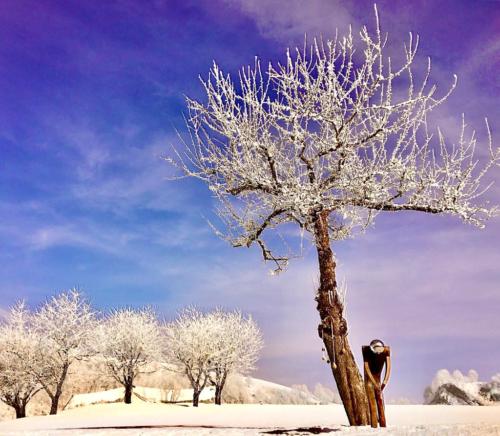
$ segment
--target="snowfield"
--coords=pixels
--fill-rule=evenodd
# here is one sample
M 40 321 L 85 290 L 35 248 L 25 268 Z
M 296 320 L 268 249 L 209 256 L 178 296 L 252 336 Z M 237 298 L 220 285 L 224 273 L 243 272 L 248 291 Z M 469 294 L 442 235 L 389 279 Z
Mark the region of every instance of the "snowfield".
M 285 405 L 231 404 L 220 406 L 202 403 L 198 409 L 187 405 L 148 403 L 135 398 L 130 405 L 119 403 L 94 405 L 66 410 L 55 416 L 32 417 L 0 423 L 0 435 L 35 435 L 39 436 L 58 435 L 105 435 L 109 434 L 124 435 L 251 435 L 274 434 L 311 434 L 304 431 L 292 431 L 281 433 L 276 430 L 294 430 L 315 427 L 321 427 L 336 435 L 342 434 L 353 435 L 380 434 L 380 430 L 375 430 L 368 427 L 358 428 L 349 428 L 342 405 Z M 390 426 L 383 431 L 383 435 L 448 435 L 452 436 L 471 435 L 500 435 L 500 406 L 466 406 L 388 405 L 387 415 Z

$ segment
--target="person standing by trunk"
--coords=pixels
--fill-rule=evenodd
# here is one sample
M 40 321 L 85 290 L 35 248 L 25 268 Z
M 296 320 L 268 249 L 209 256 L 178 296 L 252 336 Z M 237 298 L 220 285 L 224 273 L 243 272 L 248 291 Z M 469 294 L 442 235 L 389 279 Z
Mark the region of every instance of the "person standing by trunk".
M 388 382 L 391 370 L 390 347 L 386 346 L 380 339 L 373 339 L 369 346 L 363 346 L 362 350 L 364 365 L 364 376 L 365 388 L 369 404 L 371 427 L 376 428 L 380 423 L 380 427 L 386 427 L 385 409 L 382 392 Z M 381 375 L 385 364 L 386 369 L 383 381 L 381 384 Z

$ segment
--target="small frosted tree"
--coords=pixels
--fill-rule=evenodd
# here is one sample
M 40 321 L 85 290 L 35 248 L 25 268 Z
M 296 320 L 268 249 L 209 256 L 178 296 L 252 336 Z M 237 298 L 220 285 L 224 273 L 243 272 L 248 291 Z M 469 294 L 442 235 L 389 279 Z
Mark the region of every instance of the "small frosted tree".
M 187 122 L 191 140 L 185 144 L 187 150 L 170 159 L 186 175 L 203 181 L 220 203 L 219 215 L 226 229 L 217 231 L 235 247 L 259 246 L 264 260 L 274 262 L 277 273 L 285 268 L 293 252 L 278 252 L 270 233 L 278 233 L 278 227 L 294 224 L 311 237 L 317 251 L 320 279 L 316 300 L 320 318 L 319 333 L 326 347 L 332 371 L 350 423 L 355 426 L 369 424 L 368 405 L 362 379 L 350 348 L 342 298 L 337 291 L 336 264 L 330 242 L 348 238 L 371 225 L 379 212 L 410 211 L 457 216 L 466 222 L 479 226 L 497 210 L 479 198 L 487 188 L 482 180 L 489 169 L 500 162 L 500 151 L 493 150 L 490 136 L 489 153 L 481 167 L 475 154 L 476 135 L 468 132 L 464 120 L 456 144 L 450 145 L 439 130 L 435 136 L 427 124 L 431 111 L 444 102 L 456 84 L 456 78 L 450 90 L 439 97 L 435 85 L 429 85 L 430 59 L 423 77 L 413 73 L 419 39 L 410 35 L 409 43 L 404 47 L 404 59 L 400 66 L 384 53 L 387 37 L 381 33 L 377 15 L 377 24 L 374 34 L 362 27 L 359 41 L 355 41 L 351 33 L 325 42 L 315 41 L 308 47 L 287 52 L 285 61 L 263 70 L 257 59 L 255 66 L 241 69 L 236 83 L 214 63 L 207 80 L 202 80 L 207 101 L 187 100 L 189 111 Z
M 94 311 L 88 302 L 78 290 L 71 290 L 54 296 L 47 300 L 32 316 L 32 329 L 37 341 L 37 347 L 35 358 L 30 362 L 29 370 L 35 377 L 50 398 L 51 402 L 50 414 L 57 414 L 59 402 L 71 365 L 75 362 L 88 358 L 93 354 L 91 344 L 96 327 L 96 319 Z
M 236 373 L 243 375 L 254 369 L 260 351 L 263 345 L 261 333 L 255 321 L 250 317 L 244 317 L 240 311 L 228 312 L 219 309 L 209 314 L 213 327 L 211 330 L 212 338 L 211 342 L 212 354 L 209 364 L 208 376 L 210 383 L 215 386 L 215 404 L 221 405 L 222 401 L 222 393 L 229 375 Z
M 41 388 L 37 379 L 29 370 L 34 358 L 37 346 L 36 341 L 30 330 L 30 315 L 23 302 L 12 307 L 9 312 L 6 321 L 0 325 L 0 400 L 15 409 L 16 418 L 22 418 L 26 416 L 26 408 L 28 403 Z
M 114 311 L 106 317 L 101 326 L 98 345 L 99 357 L 104 361 L 108 374 L 125 388 L 124 402 L 130 405 L 134 386 L 134 380 L 139 374 L 151 372 L 150 366 L 153 362 L 162 360 L 160 327 L 155 313 L 149 309 L 135 310 L 128 308 Z
M 198 407 L 200 395 L 209 381 L 208 373 L 210 368 L 210 363 L 214 356 L 214 340 L 215 324 L 209 315 L 205 314 L 194 308 L 189 308 L 182 311 L 175 320 L 164 327 L 165 339 L 165 350 L 166 360 L 171 364 L 178 368 L 188 379 L 193 389 L 193 406 Z

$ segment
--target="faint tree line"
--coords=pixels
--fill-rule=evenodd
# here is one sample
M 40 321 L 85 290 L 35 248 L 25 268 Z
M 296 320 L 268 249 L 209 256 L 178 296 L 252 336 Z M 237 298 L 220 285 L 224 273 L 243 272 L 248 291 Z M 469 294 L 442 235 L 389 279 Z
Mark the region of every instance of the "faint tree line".
M 11 308 L 6 319 L 0 323 L 0 400 L 15 409 L 17 418 L 26 417 L 26 405 L 39 391 L 44 391 L 50 400 L 50 414 L 56 414 L 66 381 L 76 362 L 95 359 L 101 363 L 102 371 L 124 387 L 124 403 L 131 403 L 135 379 L 140 374 L 153 372 L 160 366 L 185 375 L 193 388 L 193 406 L 197 406 L 201 392 L 206 386 L 215 386 L 215 403 L 221 405 L 222 393 L 228 376 L 234 373 L 244 374 L 253 370 L 263 343 L 259 328 L 250 316 L 246 317 L 239 311 L 229 312 L 218 309 L 205 313 L 194 308 L 184 309 L 174 321 L 160 320 L 151 308 L 135 309 L 129 308 L 113 310 L 106 314 L 98 313 L 78 290 L 72 290 L 50 297 L 36 310 L 30 311 L 22 301 Z

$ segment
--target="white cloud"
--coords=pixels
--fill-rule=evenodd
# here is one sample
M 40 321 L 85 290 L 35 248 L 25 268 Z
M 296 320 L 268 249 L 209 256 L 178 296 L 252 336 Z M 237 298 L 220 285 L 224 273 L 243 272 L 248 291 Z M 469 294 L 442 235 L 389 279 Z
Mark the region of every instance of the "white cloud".
M 261 34 L 266 37 L 278 39 L 287 42 L 291 40 L 296 41 L 303 39 L 305 33 L 310 37 L 322 35 L 334 35 L 336 27 L 343 32 L 350 24 L 355 24 L 354 19 L 344 5 L 339 1 L 310 0 L 306 2 L 299 0 L 289 0 L 285 2 L 277 0 L 224 0 L 228 3 L 240 8 L 242 12 L 254 20 Z

